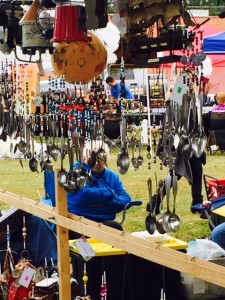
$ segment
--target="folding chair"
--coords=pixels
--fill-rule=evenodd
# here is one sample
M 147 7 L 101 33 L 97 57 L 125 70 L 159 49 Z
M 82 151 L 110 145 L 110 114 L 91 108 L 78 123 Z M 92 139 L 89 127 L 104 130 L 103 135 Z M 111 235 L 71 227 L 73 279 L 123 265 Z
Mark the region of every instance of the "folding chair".
M 204 219 L 208 219 L 210 230 L 214 229 L 216 226 L 225 221 L 225 216 L 219 215 L 214 213 L 214 211 L 221 208 L 225 206 L 225 198 L 224 196 L 213 200 L 213 201 L 195 205 L 191 207 L 194 212 L 198 212 L 200 213 L 200 217 Z
M 225 206 L 225 179 L 218 179 L 214 177 L 207 175 L 203 175 L 204 184 L 206 189 L 207 201 L 203 202 L 203 203 L 192 206 L 191 207 L 193 212 L 198 212 L 200 213 L 200 217 L 204 219 L 208 219 L 210 229 L 212 230 L 214 228 L 220 223 L 225 221 L 225 216 L 220 215 L 216 213 L 214 213 L 214 209 L 215 210 L 224 206 Z
M 225 196 L 225 179 L 218 179 L 214 177 L 207 175 L 204 174 L 203 177 L 204 184 L 207 197 L 207 200 L 210 201 L 214 200 L 221 197 Z
M 214 155 L 219 149 L 223 154 L 225 151 L 225 129 L 217 129 L 219 130 L 214 130 L 210 131 L 208 139 L 208 148 L 210 152 L 210 155 Z

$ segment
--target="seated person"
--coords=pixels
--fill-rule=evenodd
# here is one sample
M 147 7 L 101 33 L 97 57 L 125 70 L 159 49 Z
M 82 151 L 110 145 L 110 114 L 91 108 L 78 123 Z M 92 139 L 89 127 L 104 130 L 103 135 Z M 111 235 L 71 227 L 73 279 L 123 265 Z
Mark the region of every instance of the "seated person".
M 225 249 L 225 222 L 223 223 L 222 223 L 216 226 L 212 231 L 210 236 L 210 240 L 211 240 L 216 243 L 222 248 Z
M 225 140 L 224 136 L 225 132 L 225 93 L 219 93 L 215 96 L 217 104 L 212 107 L 212 110 L 205 114 L 203 114 L 203 122 L 204 128 L 208 138 L 207 145 L 208 149 L 213 153 L 213 151 L 217 151 L 217 148 L 224 152 L 225 146 Z
M 203 124 L 205 133 L 206 133 L 208 137 L 209 135 L 212 130 L 216 130 L 225 129 L 225 93 L 220 93 L 216 95 L 215 94 L 216 101 L 216 105 L 214 105 L 210 111 L 204 114 L 203 115 Z
M 102 149 L 98 150 L 95 162 L 88 161 L 89 165 L 84 162 L 83 166 L 86 170 L 90 171 L 93 179 L 93 185 L 87 184 L 85 187 L 74 193 L 68 193 L 67 197 L 68 201 L 68 211 L 77 215 L 82 216 L 97 222 L 101 222 L 108 226 L 114 227 L 119 230 L 123 230 L 121 225 L 115 221 L 116 214 L 124 209 L 126 204 L 130 202 L 131 198 L 124 188 L 117 174 L 106 168 L 107 153 Z M 24 252 L 24 245 L 22 233 L 24 212 L 20 211 L 20 215 L 16 217 L 16 223 L 12 214 L 10 217 L 10 248 L 12 249 L 15 262 L 18 262 L 20 258 L 27 255 L 26 250 L 29 254 L 28 260 L 36 267 L 45 267 L 46 259 L 51 272 L 52 263 L 57 266 L 57 241 L 54 231 L 48 222 L 38 217 L 25 213 L 26 217 L 26 249 Z M 54 206 L 55 198 L 54 172 L 45 172 L 45 185 L 47 193 L 50 197 Z M 7 236 L 6 226 L 1 228 L 0 241 L 1 249 L 6 249 Z M 81 235 L 71 232 L 70 239 L 78 238 Z M 4 262 L 4 257 L 6 252 L 2 251 L 0 258 Z M 8 217 L 5 226 L 9 222 Z M 17 227 L 14 229 L 13 223 Z M 85 151 L 88 151 L 86 147 Z M 79 163 L 77 162 L 75 166 Z
M 109 226 L 122 230 L 122 226 L 118 223 L 114 221 L 117 213 L 121 212 L 131 200 L 130 196 L 124 188 L 122 183 L 118 175 L 112 171 L 106 168 L 107 154 L 101 147 L 97 152 L 91 150 L 90 143 L 84 149 L 85 156 L 83 158 L 83 168 L 89 172 L 92 176 L 93 184 L 87 183 L 85 187 L 74 193 L 67 193 L 68 207 L 68 211 L 73 214 L 84 217 L 91 220 L 102 223 Z M 45 171 L 45 187 L 46 193 L 52 201 L 54 207 L 55 204 L 55 195 L 54 172 Z M 80 162 L 76 162 L 74 166 L 75 169 Z M 91 155 L 88 159 L 86 154 Z M 97 153 L 95 155 L 93 158 L 93 153 Z

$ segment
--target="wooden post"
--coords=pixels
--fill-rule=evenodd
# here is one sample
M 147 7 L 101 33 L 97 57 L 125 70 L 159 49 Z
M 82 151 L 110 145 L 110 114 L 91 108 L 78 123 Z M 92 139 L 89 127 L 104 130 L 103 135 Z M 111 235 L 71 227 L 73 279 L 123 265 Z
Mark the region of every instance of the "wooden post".
M 57 225 L 57 249 L 58 259 L 59 281 L 59 299 L 61 300 L 66 299 L 71 300 L 71 295 L 70 274 L 70 266 L 69 243 L 68 244 L 69 237 L 69 233 L 68 229 L 61 226 Z M 67 206 L 67 197 L 66 192 L 58 183 L 57 177 L 58 169 L 55 173 L 55 180 L 56 202 L 56 209 L 57 213 L 63 216 L 67 217 L 68 213 Z

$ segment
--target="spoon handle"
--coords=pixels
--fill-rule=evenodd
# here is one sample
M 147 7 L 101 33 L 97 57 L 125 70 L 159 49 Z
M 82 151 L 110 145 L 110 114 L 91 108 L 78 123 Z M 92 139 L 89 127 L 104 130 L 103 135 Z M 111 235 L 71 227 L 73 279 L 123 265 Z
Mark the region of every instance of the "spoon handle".
M 174 173 L 173 178 L 173 196 L 174 200 L 173 213 L 175 214 L 176 199 L 177 193 L 178 184 L 177 183 L 177 177 Z
M 167 205 L 167 211 L 169 211 L 169 199 L 170 195 L 171 181 L 171 176 L 169 173 L 166 178 L 166 187 L 165 185 L 166 189 L 166 193 Z
M 149 195 L 149 199 L 151 202 L 152 196 L 152 182 L 151 178 L 148 178 L 147 182 Z

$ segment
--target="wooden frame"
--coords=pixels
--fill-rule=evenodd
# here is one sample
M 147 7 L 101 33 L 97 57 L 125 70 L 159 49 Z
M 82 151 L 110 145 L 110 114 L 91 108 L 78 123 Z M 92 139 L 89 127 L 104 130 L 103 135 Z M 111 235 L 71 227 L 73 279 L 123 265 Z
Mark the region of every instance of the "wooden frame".
M 38 202 L 22 196 L 0 189 L 0 200 L 27 212 L 57 224 L 58 261 L 59 271 L 59 299 L 70 299 L 70 273 L 69 266 L 70 262 L 68 236 L 68 229 L 84 235 L 89 236 L 135 255 L 164 266 L 190 275 L 223 287 L 225 287 L 225 283 L 224 279 L 225 271 L 224 267 L 207 261 L 192 257 L 184 253 L 165 247 L 162 245 L 133 236 L 128 233 L 122 232 L 99 223 L 68 213 L 67 208 L 66 194 L 64 190 L 57 185 L 56 193 L 57 203 L 57 208 L 44 205 Z

